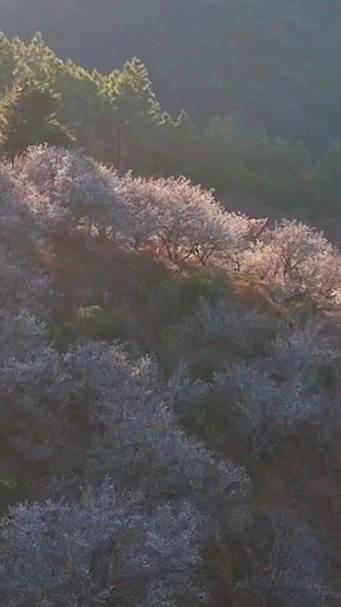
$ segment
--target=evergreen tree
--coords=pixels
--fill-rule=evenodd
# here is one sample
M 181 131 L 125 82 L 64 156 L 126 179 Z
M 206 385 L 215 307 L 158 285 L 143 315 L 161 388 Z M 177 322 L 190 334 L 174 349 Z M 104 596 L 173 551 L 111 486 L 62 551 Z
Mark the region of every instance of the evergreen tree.
M 28 146 L 40 143 L 47 143 L 53 145 L 68 146 L 72 144 L 73 138 L 66 128 L 58 122 L 55 114 L 59 99 L 55 93 L 46 88 L 43 88 L 33 81 L 28 81 L 15 87 L 3 98 L 0 108 L 0 149 L 3 155 L 12 158 L 25 150 Z
M 116 145 L 115 158 L 115 165 L 119 171 L 129 160 L 125 157 L 130 153 L 126 150 L 128 142 L 135 147 L 135 155 L 138 148 L 141 154 L 141 142 L 143 148 L 147 137 L 150 141 L 154 128 L 161 120 L 161 110 L 155 96 L 147 69 L 139 59 L 134 58 L 123 66 L 121 72 L 115 72 L 108 78 L 106 93 L 112 101 L 115 109 L 115 141 Z
M 0 31 L 0 93 L 5 92 L 7 88 L 11 86 L 13 78 L 13 74 L 15 70 L 16 63 L 16 59 L 14 51 L 14 44 L 8 39 Z
M 40 32 L 38 32 L 25 44 L 16 38 L 14 41 L 14 48 L 16 55 L 16 65 L 14 74 L 17 81 L 23 82 L 30 81 L 34 81 L 45 87 L 54 88 L 57 72 L 64 64 L 46 44 Z
M 96 72 L 91 73 L 69 61 L 61 64 L 57 72 L 54 88 L 60 95 L 62 101 L 58 109 L 57 117 L 64 124 L 71 128 L 75 134 L 78 144 L 90 155 L 100 161 L 109 163 L 113 162 L 115 132 L 114 128 L 115 112 L 112 101 L 104 92 L 106 77 Z

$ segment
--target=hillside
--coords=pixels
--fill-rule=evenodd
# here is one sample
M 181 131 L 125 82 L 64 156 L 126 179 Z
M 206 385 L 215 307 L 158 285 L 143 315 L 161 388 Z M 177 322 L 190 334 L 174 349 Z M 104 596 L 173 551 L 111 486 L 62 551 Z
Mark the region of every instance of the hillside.
M 193 181 L 216 189 L 218 195 L 225 199 L 254 200 L 271 208 L 271 213 L 282 217 L 287 215 L 325 226 L 329 224 L 340 225 L 341 142 L 334 138 L 316 154 L 313 145 L 272 136 L 260 125 L 250 128 L 242 118 L 232 113 L 225 118 L 213 118 L 207 127 L 198 127 L 184 111 L 173 117 L 160 105 L 146 66 L 135 57 L 116 70 L 113 58 L 110 74 L 87 70 L 69 60 L 62 60 L 45 43 L 40 33 L 25 43 L 17 37 L 10 39 L 0 33 L 0 154 L 8 158 L 25 150 L 26 146 L 47 142 L 54 145 L 81 148 L 91 157 L 117 169 L 122 174 L 130 170 L 136 175 L 168 177 L 184 175 Z M 336 120 L 333 137 L 337 137 Z M 309 126 L 309 133 L 316 132 Z
M 0 607 L 338 607 L 341 599 L 341 164 L 340 5 L 331 0 L 0 0 L 0 151 Z
M 224 117 L 234 112 L 240 113 L 247 125 L 264 123 L 272 135 L 303 141 L 319 150 L 341 136 L 340 126 L 341 90 L 339 72 L 341 7 L 336 0 L 181 0 L 100 0 L 96 2 L 85 0 L 2 0 L 0 7 L 0 25 L 6 34 L 29 38 L 39 29 L 58 54 L 79 64 L 105 72 L 118 68 L 133 56 L 139 57 L 148 67 L 162 105 L 174 115 L 185 109 L 195 121 L 205 125 L 216 115 Z
M 225 211 L 209 192 L 183 178 L 141 179 L 128 174 L 122 176 L 78 152 L 40 145 L 0 166 L 1 215 L 0 347 L 0 508 L 0 607 L 62 607 L 105 605 L 245 607 L 335 607 L 340 597 L 340 350 L 339 301 L 341 286 L 341 253 L 318 232 L 301 223 L 285 220 L 274 224 Z

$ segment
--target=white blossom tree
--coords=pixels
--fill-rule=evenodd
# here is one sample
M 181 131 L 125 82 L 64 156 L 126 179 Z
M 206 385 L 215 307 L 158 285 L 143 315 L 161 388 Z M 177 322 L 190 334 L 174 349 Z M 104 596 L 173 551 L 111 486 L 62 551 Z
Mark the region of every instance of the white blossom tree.
M 72 227 L 85 227 L 90 233 L 94 232 L 104 236 L 111 236 L 115 230 L 115 214 L 119 214 L 120 206 L 112 186 L 111 173 L 95 163 L 80 153 L 52 147 L 38 146 L 29 149 L 25 155 L 18 158 L 15 162 L 14 169 L 21 183 L 23 194 L 27 204 L 31 210 L 45 226 L 66 230 Z
M 153 362 L 148 357 L 132 362 L 121 347 L 88 343 L 61 357 L 54 352 L 44 353 L 32 369 L 14 362 L 0 370 L 0 385 L 21 407 L 20 415 L 8 428 L 12 441 L 19 436 L 20 442 L 15 446 L 31 460 L 48 457 L 66 441 L 68 406 L 77 417 L 76 407 L 80 408 L 89 431 L 83 467 L 82 483 L 88 487 L 78 500 L 15 507 L 3 525 L 0 554 L 0 582 L 4 589 L 1 600 L 5 606 L 10 596 L 13 606 L 21 607 L 24 600 L 35 606 L 47 604 L 93 605 L 100 600 L 117 600 L 129 605 L 178 604 L 177 600 L 203 596 L 197 583 L 204 547 L 220 532 L 240 533 L 248 520 L 247 505 L 250 485 L 245 470 L 229 462 L 220 462 L 198 441 L 186 435 L 172 411 L 185 386 L 185 400 L 195 395 L 182 371 L 167 381 L 163 380 Z M 43 430 L 41 443 L 36 435 L 39 429 Z M 106 481 L 101 487 L 101 479 L 111 478 L 112 482 Z
M 334 595 L 330 581 L 330 569 L 327 546 L 317 531 L 295 517 L 292 513 L 282 510 L 272 512 L 261 521 L 258 521 L 257 540 L 256 545 L 249 555 L 250 559 L 250 573 L 239 585 L 239 589 L 255 599 L 259 599 L 259 604 L 265 607 L 276 607 L 280 604 L 284 607 L 318 607 L 331 604 Z
M 77 502 L 61 501 L 19 506 L 10 511 L 10 517 L 2 523 L 0 558 L 1 605 L 43 607 L 49 605 L 71 607 L 78 604 L 86 607 L 113 602 L 129 606 L 180 605 L 179 601 L 199 599 L 204 597 L 200 577 L 202 538 L 204 522 L 188 503 L 172 505 L 167 503 L 151 509 L 140 494 L 118 494 L 114 486 L 107 481 L 95 488 L 84 491 Z
M 227 400 L 235 416 L 234 427 L 237 434 L 246 441 L 253 455 L 257 457 L 265 453 L 271 453 L 279 447 L 287 437 L 304 433 L 319 449 L 323 449 L 333 435 L 340 422 L 339 405 L 333 389 L 338 372 L 337 361 L 338 357 L 337 350 L 330 339 L 320 334 L 321 328 L 311 325 L 302 329 L 290 330 L 269 343 L 264 357 L 232 363 L 215 375 L 214 385 L 217 393 Z
M 216 343 L 223 342 L 229 345 L 238 352 L 251 352 L 254 348 L 256 338 L 261 334 L 265 335 L 266 331 L 271 327 L 270 319 L 256 310 L 244 309 L 240 306 L 228 304 L 225 300 L 221 299 L 215 302 L 211 302 L 205 299 L 201 299 L 198 306 L 192 315 L 179 325 L 179 333 L 186 338 L 201 343 Z
M 264 280 L 273 286 L 278 286 L 287 291 L 300 291 L 320 299 L 330 299 L 335 291 L 340 288 L 341 275 L 340 252 L 329 243 L 323 234 L 308 226 L 296 221 L 284 220 L 271 228 L 267 228 L 262 234 L 260 238 L 245 251 L 241 264 L 242 272 L 249 273 L 259 279 Z
M 192 257 L 199 259 L 204 266 L 213 255 L 221 254 L 229 244 L 232 238 L 228 222 L 228 215 L 215 200 L 211 191 L 206 191 L 199 186 L 195 186 L 185 178 L 149 179 L 133 178 L 130 173 L 122 178 L 117 178 L 116 192 L 126 205 L 128 214 L 130 218 L 131 234 L 136 245 L 145 245 L 150 242 L 155 242 L 164 250 L 170 259 L 176 262 L 184 261 Z

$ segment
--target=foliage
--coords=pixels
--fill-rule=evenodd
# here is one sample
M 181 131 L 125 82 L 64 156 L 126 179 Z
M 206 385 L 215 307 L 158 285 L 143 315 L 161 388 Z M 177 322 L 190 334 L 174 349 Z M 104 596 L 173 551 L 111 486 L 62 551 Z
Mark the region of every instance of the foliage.
M 267 605 L 331 605 L 338 591 L 337 566 L 328 563 L 339 558 L 337 509 L 333 501 L 339 486 L 339 440 L 341 428 L 339 397 L 340 340 L 334 320 L 323 322 L 317 304 L 334 306 L 334 290 L 339 289 L 339 252 L 318 232 L 301 223 L 284 221 L 275 225 L 225 211 L 210 192 L 182 178 L 138 178 L 109 169 L 79 152 L 43 145 L 31 147 L 12 161 L 0 163 L 0 322 L 0 508 L 0 604 L 14 607 L 108 603 L 151 605 L 217 604 L 215 580 L 221 574 L 225 582 L 223 600 Z M 316 303 L 311 319 L 281 321 L 263 310 L 260 299 L 254 308 L 236 294 L 239 283 L 251 284 L 251 275 L 274 297 L 279 295 L 283 305 L 294 294 Z M 327 478 L 326 497 L 321 488 L 317 501 L 305 497 L 304 486 L 319 473 Z M 125 344 L 112 339 L 119 334 L 129 341 Z
M 63 61 L 47 46 L 40 34 L 35 34 L 27 43 L 17 38 L 10 39 L 1 34 L 0 90 L 3 95 L 2 129 L 4 151 L 10 155 L 34 143 L 45 142 L 68 145 L 76 144 L 98 161 L 114 166 L 121 175 L 131 170 L 136 174 L 147 176 L 183 175 L 197 183 L 202 183 L 232 197 L 254 199 L 291 212 L 295 209 L 302 218 L 326 218 L 328 213 L 338 214 L 339 179 L 338 175 L 339 143 L 331 144 L 335 137 L 335 129 L 330 133 L 325 121 L 318 129 L 300 119 L 290 135 L 290 140 L 285 139 L 292 128 L 287 124 L 277 132 L 273 124 L 286 122 L 280 110 L 274 121 L 267 119 L 271 112 L 267 110 L 265 116 L 260 116 L 253 103 L 244 116 L 237 112 L 241 108 L 231 105 L 230 89 L 227 103 L 218 117 L 198 127 L 184 110 L 173 118 L 162 110 L 154 92 L 149 74 L 143 62 L 135 58 L 129 61 L 124 56 L 122 69 L 112 69 L 111 62 L 107 74 L 82 68 L 70 60 Z M 29 125 L 24 120 L 25 111 L 29 117 Z M 290 115 L 299 116 L 295 108 Z M 300 134 L 303 127 L 305 145 Z M 257 107 L 264 108 L 263 99 Z M 271 100 L 271 111 L 276 106 Z M 216 108 L 210 117 L 218 114 Z M 256 94 L 254 88 L 250 98 Z M 283 108 L 282 97 L 279 106 Z
M 212 303 L 202 298 L 198 306 L 193 315 L 186 320 L 180 330 L 181 334 L 195 343 L 204 343 L 208 344 L 221 343 L 225 343 L 231 347 L 234 351 L 250 354 L 260 342 L 262 336 L 265 343 L 271 328 L 271 324 L 268 318 L 255 310 L 244 310 L 237 306 L 229 305 L 222 299 Z
M 0 152 L 11 159 L 25 150 L 30 145 L 41 143 L 45 143 L 65 146 L 72 143 L 72 137 L 62 125 L 56 120 L 55 111 L 58 97 L 47 89 L 44 89 L 32 82 L 27 81 L 23 85 L 19 84 L 3 98 L 0 108 Z
M 329 566 L 325 543 L 316 531 L 295 518 L 292 514 L 284 511 L 276 511 L 271 513 L 260 522 L 258 529 L 259 534 L 257 548 L 252 551 L 250 576 L 239 585 L 241 589 L 260 599 L 260 605 L 271 605 L 278 601 L 283 605 L 298 606 L 328 605 L 333 598 L 333 594 L 328 586 L 327 579 Z
M 115 234 L 114 220 L 116 211 L 120 207 L 113 189 L 110 175 L 99 167 L 92 161 L 78 152 L 66 151 L 60 148 L 40 146 L 28 150 L 24 157 L 18 158 L 15 163 L 15 169 L 24 188 L 24 194 L 31 208 L 45 225 L 54 228 L 64 229 L 68 226 L 85 226 L 91 234 L 94 229 L 100 236 Z
M 164 504 L 150 511 L 141 495 L 120 495 L 110 483 L 106 482 L 101 486 L 83 492 L 78 503 L 68 503 L 64 501 L 19 506 L 12 510 L 7 525 L 3 525 L 2 537 L 5 547 L 1 552 L 0 578 L 3 591 L 0 601 L 3 605 L 10 603 L 18 607 L 26 603 L 41 607 L 47 604 L 63 604 L 71 607 L 76 601 L 89 606 L 98 602 L 113 600 L 129 605 L 144 605 L 177 604 L 178 599 L 199 598 L 203 595 L 198 581 L 201 561 L 200 550 L 203 523 L 188 503 L 173 506 Z
M 230 274 L 237 272 L 265 282 L 273 289 L 278 289 L 285 293 L 307 293 L 314 301 L 334 300 L 340 288 L 340 255 L 338 249 L 330 244 L 322 233 L 300 222 L 285 220 L 270 227 L 265 219 L 253 220 L 242 214 L 228 213 L 215 199 L 212 191 L 208 191 L 184 178 L 149 178 L 133 177 L 131 173 L 121 176 L 116 172 L 94 162 L 81 153 L 53 147 L 39 146 L 29 148 L 24 156 L 15 159 L 12 171 L 7 168 L 9 181 L 17 196 L 24 198 L 28 208 L 43 227 L 59 231 L 81 230 L 105 238 L 112 238 L 118 243 L 140 250 L 151 246 L 179 265 L 189 259 L 197 260 L 204 266 L 211 260 L 219 261 Z
M 340 281 L 339 251 L 329 243 L 323 235 L 312 228 L 296 221 L 284 220 L 278 224 L 262 233 L 261 237 L 254 246 L 246 250 L 242 263 L 244 272 L 249 272 L 261 280 L 265 280 L 283 287 L 289 291 L 309 291 L 312 295 L 322 298 L 329 298 L 339 289 Z
M 185 6 L 180 0 L 173 0 L 172 5 L 154 0 L 145 0 L 142 11 L 138 0 L 117 0 L 114 7 L 110 4 L 102 4 L 100 12 L 89 2 L 61 0 L 57 7 L 40 0 L 35 0 L 32 10 L 27 14 L 25 0 L 3 0 L 0 13 L 2 27 L 9 33 L 29 38 L 37 28 L 43 32 L 51 46 L 64 56 L 70 56 L 75 61 L 107 72 L 111 70 L 114 60 L 116 65 L 122 64 L 133 55 L 140 57 L 149 65 L 157 89 L 166 107 L 175 114 L 185 108 L 203 125 L 216 115 L 223 117 L 232 112 L 240 112 L 248 124 L 263 123 L 277 136 L 287 136 L 298 141 L 305 140 L 316 147 L 340 134 L 337 124 L 340 90 L 338 73 L 339 39 L 339 7 L 331 0 L 303 0 L 297 4 L 275 0 L 243 0 L 242 4 L 229 0 L 218 0 L 212 4 L 206 0 L 188 1 Z M 83 33 L 81 41 L 74 33 Z
M 184 178 L 151 180 L 134 179 L 128 174 L 120 181 L 117 191 L 122 200 L 127 203 L 128 212 L 132 219 L 132 234 L 136 244 L 145 244 L 156 239 L 171 260 L 177 262 L 184 261 L 192 256 L 197 258 L 204 266 L 212 255 L 221 253 L 229 244 L 231 237 L 227 221 L 227 215 L 214 199 L 212 193 L 192 184 Z
M 240 437 L 248 441 L 251 453 L 255 457 L 274 452 L 291 436 L 303 433 L 320 449 L 324 449 L 331 439 L 335 428 L 334 424 L 338 418 L 338 408 L 333 395 L 333 378 L 337 372 L 336 361 L 337 355 L 331 340 L 321 337 L 321 328 L 312 326 L 303 330 L 296 330 L 280 337 L 268 345 L 268 352 L 264 358 L 238 362 L 226 366 L 225 370 L 216 374 L 215 380 L 216 390 L 226 398 L 235 412 L 235 430 Z

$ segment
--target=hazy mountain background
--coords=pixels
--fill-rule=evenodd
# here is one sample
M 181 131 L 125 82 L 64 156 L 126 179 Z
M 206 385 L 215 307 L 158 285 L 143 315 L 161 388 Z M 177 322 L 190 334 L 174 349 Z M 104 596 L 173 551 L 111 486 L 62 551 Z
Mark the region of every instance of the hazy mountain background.
M 195 121 L 204 125 L 215 115 L 224 116 L 238 111 L 249 124 L 264 123 L 272 134 L 299 139 L 318 149 L 341 135 L 340 109 L 341 105 L 340 64 L 341 40 L 340 33 L 341 5 L 334 0 L 171 0 L 60 0 L 0 0 L 0 28 L 9 36 L 17 35 L 27 38 L 40 29 L 49 45 L 62 57 L 71 57 L 76 63 L 108 72 L 135 55 L 145 62 L 162 105 L 173 114 L 185 109 Z

